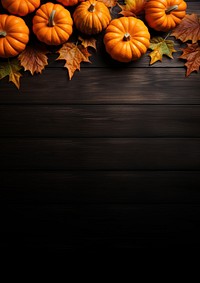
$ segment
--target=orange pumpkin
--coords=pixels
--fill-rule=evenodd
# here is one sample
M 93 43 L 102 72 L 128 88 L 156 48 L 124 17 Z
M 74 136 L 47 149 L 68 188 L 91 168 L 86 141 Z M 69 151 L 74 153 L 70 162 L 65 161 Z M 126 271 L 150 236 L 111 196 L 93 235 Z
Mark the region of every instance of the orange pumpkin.
M 32 12 L 40 6 L 40 0 L 1 0 L 3 7 L 9 11 L 9 13 L 16 15 L 23 16 L 24 16 Z
M 85 0 L 57 0 L 57 2 L 59 2 L 65 6 L 72 6 L 76 5 L 80 2 L 83 2 Z
M 145 17 L 147 22 L 149 26 L 158 31 L 161 31 L 166 32 L 175 28 L 177 24 L 179 24 L 181 20 L 185 17 L 186 13 L 187 5 L 184 0 L 150 0 L 146 3 L 145 10 Z
M 16 56 L 25 49 L 27 42 L 28 44 L 29 38 L 29 30 L 24 21 L 24 20 L 18 17 L 12 15 L 8 15 L 2 14 L 4 15 L 0 15 L 0 57 L 7 58 Z
M 54 4 L 49 2 L 49 3 L 44 4 L 37 10 L 36 14 L 33 19 L 33 31 L 36 35 L 39 40 L 49 45 L 59 45 L 67 41 L 68 39 L 72 33 L 72 28 L 73 22 L 70 14 L 69 11 L 59 4 Z
M 82 2 L 76 9 L 73 15 L 74 21 L 77 28 L 79 30 L 83 33 L 90 35 L 93 34 L 97 34 L 107 27 L 111 19 L 110 13 L 108 9 L 105 5 L 104 3 L 93 0 L 89 0 L 91 1 Z
M 121 62 L 128 62 L 136 60 L 142 56 L 147 50 L 149 46 L 150 42 L 150 35 L 148 29 L 142 21 L 134 17 L 122 17 L 117 19 L 112 20 L 108 27 L 107 26 L 106 32 L 104 38 L 104 42 L 106 50 L 111 56 L 114 59 Z

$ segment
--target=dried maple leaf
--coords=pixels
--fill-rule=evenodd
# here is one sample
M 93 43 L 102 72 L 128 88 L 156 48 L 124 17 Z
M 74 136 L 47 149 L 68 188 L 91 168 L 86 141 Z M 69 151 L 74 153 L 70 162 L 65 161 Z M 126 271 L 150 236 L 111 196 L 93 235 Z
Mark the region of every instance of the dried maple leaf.
M 47 61 L 48 59 L 46 55 L 48 52 L 46 48 L 42 46 L 37 46 L 31 47 L 33 46 L 27 46 L 26 48 L 18 57 L 22 66 L 24 67 L 25 71 L 30 71 L 32 75 L 35 73 L 42 73 L 42 71 L 48 63 Z
M 150 40 L 150 44 L 149 49 L 153 50 L 149 55 L 151 58 L 150 65 L 151 65 L 158 61 L 162 61 L 163 54 L 171 58 L 173 58 L 172 53 L 177 51 L 174 48 L 174 43 L 172 40 L 168 40 L 164 39 L 161 37 L 155 37 Z
M 191 43 L 196 43 L 199 39 L 200 41 L 200 19 L 197 14 L 192 14 L 190 15 L 186 15 L 177 27 L 173 30 L 172 35 L 179 39 L 183 42 L 190 40 L 193 42 Z
M 93 38 L 82 38 L 80 35 L 78 38 L 81 42 L 81 44 L 84 48 L 91 47 L 95 49 L 95 50 L 97 49 L 96 46 L 96 42 L 97 40 Z
M 187 60 L 187 63 L 186 61 L 185 65 L 187 68 L 186 76 L 188 76 L 192 73 L 191 72 L 197 71 L 198 73 L 200 66 L 200 45 L 197 43 L 193 43 L 195 44 L 187 44 L 189 45 L 185 48 L 181 49 L 183 52 L 183 53 L 179 58 Z
M 117 0 L 98 0 L 99 2 L 103 2 L 108 8 L 112 8 L 112 7 L 116 6 L 117 2 Z
M 9 76 L 9 81 L 14 83 L 17 88 L 19 89 L 20 87 L 20 78 L 22 75 L 19 71 L 23 68 L 20 65 L 18 60 L 17 59 L 13 59 L 15 60 L 5 62 L 0 64 L 0 79 L 2 79 L 7 76 Z
M 122 14 L 122 15 L 127 17 L 128 16 L 135 16 L 141 14 L 144 10 L 145 5 L 147 1 L 148 0 L 126 0 L 125 3 L 125 5 L 122 5 L 118 4 L 118 6 L 123 10 L 118 14 Z
M 81 45 L 77 45 L 73 43 L 65 43 L 61 48 L 61 49 L 57 51 L 60 55 L 59 56 L 56 60 L 65 60 L 66 62 L 64 66 L 65 67 L 68 69 L 69 77 L 70 81 L 76 70 L 80 70 L 80 66 L 81 62 L 87 62 L 91 63 L 88 57 L 92 55 L 88 52 L 87 48 L 85 48 Z

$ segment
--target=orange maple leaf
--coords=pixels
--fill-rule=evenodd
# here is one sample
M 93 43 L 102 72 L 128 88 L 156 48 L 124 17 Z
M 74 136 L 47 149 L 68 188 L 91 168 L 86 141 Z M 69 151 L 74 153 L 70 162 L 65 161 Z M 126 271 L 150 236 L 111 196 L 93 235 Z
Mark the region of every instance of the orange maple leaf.
M 177 27 L 173 30 L 172 35 L 179 39 L 183 42 L 190 40 L 193 42 L 191 43 L 196 43 L 199 39 L 200 41 L 200 19 L 197 14 L 192 14 L 190 15 L 186 15 Z
M 81 45 L 86 48 L 89 47 L 91 47 L 95 49 L 96 51 L 97 47 L 96 49 L 96 44 L 97 40 L 94 38 L 83 38 L 80 36 L 79 35 L 78 40 L 82 41 L 81 42 Z
M 21 64 L 21 66 L 23 66 L 25 71 L 30 71 L 32 75 L 35 73 L 42 73 L 42 71 L 48 63 L 47 61 L 48 59 L 46 55 L 48 52 L 45 47 L 41 46 L 37 46 L 31 47 L 33 46 L 27 46 L 25 50 L 18 56 L 18 58 Z
M 112 8 L 112 7 L 116 6 L 117 2 L 117 0 L 98 0 L 99 2 L 103 2 L 108 8 Z
M 127 17 L 128 16 L 135 16 L 141 14 L 143 12 L 144 12 L 145 5 L 147 1 L 148 0 L 126 0 L 125 3 L 125 5 L 122 5 L 118 4 L 118 6 L 123 10 L 118 14 L 122 14 L 122 15 Z
M 89 59 L 89 57 L 92 55 L 88 52 L 87 48 L 85 48 L 80 44 L 81 45 L 77 45 L 73 43 L 65 43 L 61 48 L 61 49 L 56 52 L 60 54 L 59 57 L 55 60 L 65 60 L 66 62 L 64 66 L 65 67 L 68 69 L 69 77 L 70 81 L 76 70 L 80 70 L 80 66 L 81 62 L 87 62 L 91 63 Z
M 185 48 L 181 49 L 183 52 L 183 53 L 179 58 L 187 60 L 187 63 L 186 61 L 185 65 L 187 68 L 186 76 L 188 76 L 192 73 L 191 72 L 197 71 L 198 73 L 200 66 L 200 45 L 197 43 L 193 43 L 195 44 L 186 44 L 189 45 Z

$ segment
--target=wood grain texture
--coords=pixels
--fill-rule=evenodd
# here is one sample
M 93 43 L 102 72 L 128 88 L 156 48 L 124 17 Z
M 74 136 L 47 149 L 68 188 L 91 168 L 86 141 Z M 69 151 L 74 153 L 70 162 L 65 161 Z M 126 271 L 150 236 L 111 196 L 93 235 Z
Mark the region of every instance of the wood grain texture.
M 173 106 L 169 105 L 165 106 L 161 105 L 115 105 L 99 105 L 67 106 L 17 106 L 13 105 L 11 106 L 0 106 L 0 137 L 90 137 L 178 137 L 200 137 L 200 106 Z
M 200 170 L 200 139 L 196 138 L 192 139 L 148 138 L 128 138 L 120 138 L 116 139 L 108 138 L 97 139 L 87 138 L 83 139 L 79 138 L 59 139 L 27 139 L 29 138 L 21 139 L 13 138 L 11 139 L 0 139 L 0 146 L 1 150 L 0 155 L 0 169 L 9 170 L 69 170 Z
M 7 229 L 3 229 L 2 235 L 7 241 L 4 247 L 23 249 L 24 248 L 47 248 L 49 251 L 62 250 L 60 251 L 81 249 L 88 251 L 117 249 L 147 248 L 164 248 L 172 248 L 184 247 L 184 250 L 188 248 L 200 248 L 199 237 L 199 226 L 200 222 L 199 218 L 200 208 L 198 204 L 143 204 L 108 204 L 104 203 L 100 204 L 87 204 L 83 205 L 79 204 L 60 204 L 49 203 L 32 204 L 23 202 L 13 207 L 11 203 L 5 210 L 10 221 L 6 223 L 5 228 L 9 228 L 9 235 Z
M 84 69 L 73 78 L 73 81 L 68 81 L 65 70 L 59 68 L 57 69 L 47 69 L 43 75 L 32 77 L 28 75 L 22 79 L 21 91 L 17 91 L 15 87 L 10 84 L 6 84 L 4 79 L 0 83 L 1 92 L 0 97 L 0 104 L 173 104 L 200 104 L 200 97 L 199 93 L 200 85 L 199 75 L 193 73 L 190 77 L 185 78 L 185 69 L 169 68 L 165 68 L 163 73 L 160 68 L 155 68 L 150 71 L 144 68 L 130 69 L 131 68 L 115 69 L 110 68 L 103 69 L 99 68 L 93 69 Z
M 13 205 L 26 203 L 39 205 L 40 203 L 69 204 L 78 204 L 82 205 L 118 203 L 119 204 L 147 204 L 172 203 L 176 204 L 187 203 L 198 204 L 200 201 L 200 171 L 183 171 L 130 171 L 84 171 L 86 172 L 75 171 L 3 171 L 1 178 L 0 203 L 3 205 L 8 202 L 11 206 Z

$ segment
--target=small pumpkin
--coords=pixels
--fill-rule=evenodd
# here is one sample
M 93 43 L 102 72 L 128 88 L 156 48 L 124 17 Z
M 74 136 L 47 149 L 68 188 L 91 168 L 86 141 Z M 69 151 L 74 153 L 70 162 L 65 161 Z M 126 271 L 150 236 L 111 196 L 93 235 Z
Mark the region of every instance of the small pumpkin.
M 148 29 L 145 24 L 141 20 L 134 17 L 123 17 L 116 19 L 112 20 L 108 27 L 107 26 L 106 32 L 104 38 L 104 42 L 106 50 L 110 55 L 114 59 L 121 62 L 128 62 L 136 60 L 140 58 L 147 50 L 149 46 L 150 42 L 150 35 Z
M 59 4 L 54 4 L 49 2 L 49 3 L 44 4 L 37 10 L 36 14 L 33 18 L 33 31 L 39 40 L 49 45 L 59 45 L 67 41 L 70 36 L 72 33 L 72 28 L 73 22 L 70 14 L 69 11 Z
M 0 15 L 0 57 L 5 58 L 12 57 L 16 56 L 24 50 L 29 40 L 29 29 L 22 18 L 16 16 L 3 14 L 4 15 Z
M 76 5 L 80 2 L 83 2 L 85 0 L 58 0 L 56 1 L 64 5 L 65 6 L 72 6 Z
M 40 6 L 40 0 L 1 0 L 3 7 L 8 10 L 10 14 L 18 15 L 20 16 L 24 16 L 32 12 Z
M 107 27 L 111 19 L 110 13 L 108 9 L 105 5 L 104 3 L 93 0 L 89 0 L 91 1 L 86 1 L 81 3 L 75 10 L 74 15 L 73 13 L 74 22 L 78 30 L 85 34 L 91 35 L 92 34 L 97 34 Z
M 150 0 L 146 3 L 145 10 L 145 18 L 149 26 L 154 29 L 158 31 L 161 31 L 166 32 L 175 28 L 177 24 L 179 24 L 181 20 L 185 17 L 186 13 L 187 5 L 185 1 L 181 0 Z

